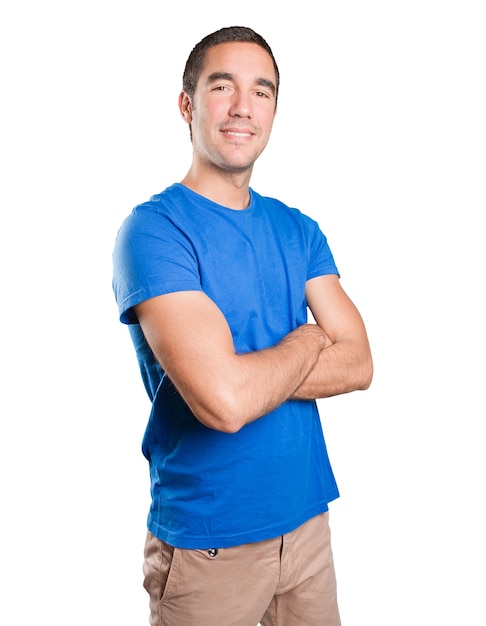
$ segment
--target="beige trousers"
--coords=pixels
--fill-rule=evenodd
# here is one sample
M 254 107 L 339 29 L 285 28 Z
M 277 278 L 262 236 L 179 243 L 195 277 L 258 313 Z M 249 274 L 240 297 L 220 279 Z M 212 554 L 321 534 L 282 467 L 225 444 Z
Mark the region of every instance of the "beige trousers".
M 150 626 L 255 626 L 259 623 L 263 626 L 341 626 L 337 603 L 336 584 L 327 512 L 310 520 L 292 532 L 273 539 L 226 549 L 194 550 L 174 548 L 148 533 L 145 547 L 144 586 L 150 597 Z

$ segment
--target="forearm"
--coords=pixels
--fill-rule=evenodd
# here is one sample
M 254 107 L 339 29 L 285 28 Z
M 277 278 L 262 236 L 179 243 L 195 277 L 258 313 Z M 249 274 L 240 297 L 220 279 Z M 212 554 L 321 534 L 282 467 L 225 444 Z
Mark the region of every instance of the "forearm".
M 234 407 L 229 413 L 234 416 L 234 425 L 236 429 L 271 411 L 293 396 L 315 368 L 321 353 L 327 344 L 327 338 L 316 324 L 302 326 L 291 333 L 275 346 L 264 350 L 238 355 L 233 360 L 234 369 L 231 375 L 231 394 L 230 401 Z
M 206 426 L 229 433 L 236 432 L 245 425 L 267 414 L 289 399 L 308 376 L 317 363 L 320 354 L 326 345 L 326 336 L 316 324 L 306 324 L 294 330 L 275 346 L 257 351 L 241 354 L 225 351 L 221 352 L 208 363 L 206 371 L 197 381 L 186 379 L 188 384 L 178 377 L 173 381 L 196 417 Z
M 366 339 L 359 340 L 343 339 L 330 345 L 320 353 L 317 362 L 307 377 L 292 395 L 291 399 L 298 400 L 305 400 L 329 397 L 354 391 L 367 389 L 371 383 L 373 372 L 373 367 L 371 355 L 368 343 Z
M 156 358 L 195 416 L 208 427 L 227 432 L 235 432 L 245 424 L 271 411 L 288 399 L 303 382 L 317 363 L 319 355 L 328 343 L 328 337 L 317 324 L 305 324 L 297 328 L 272 347 L 258 351 L 241 354 L 236 353 L 230 328 L 221 311 L 204 293 L 193 291 L 171 293 L 146 300 L 136 307 L 136 313 L 146 339 Z

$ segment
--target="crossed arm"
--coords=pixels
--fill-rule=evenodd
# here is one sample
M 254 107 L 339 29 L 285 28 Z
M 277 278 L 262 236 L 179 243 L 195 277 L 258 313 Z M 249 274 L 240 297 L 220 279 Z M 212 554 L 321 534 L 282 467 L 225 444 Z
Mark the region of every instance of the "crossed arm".
M 360 314 L 342 289 L 337 276 L 323 276 L 308 281 L 306 291 L 307 302 L 317 324 L 302 324 L 274 346 L 263 350 L 242 354 L 235 352 L 230 328 L 218 307 L 202 292 L 187 291 L 171 293 L 142 302 L 135 310 L 145 336 L 157 359 L 196 417 L 208 427 L 230 433 L 238 431 L 244 425 L 264 415 L 290 399 L 315 399 L 368 388 L 372 375 L 372 362 L 367 336 Z

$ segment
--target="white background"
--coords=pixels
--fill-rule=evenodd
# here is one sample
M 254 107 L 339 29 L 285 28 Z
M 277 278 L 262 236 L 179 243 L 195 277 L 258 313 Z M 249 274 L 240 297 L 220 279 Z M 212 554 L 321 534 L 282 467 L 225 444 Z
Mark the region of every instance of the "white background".
M 370 391 L 321 401 L 322 420 L 342 497 L 330 507 L 343 625 L 348 626 L 485 626 L 484 400 L 485 308 L 484 302 L 485 116 L 485 21 L 477 1 L 367 1 L 275 3 L 182 2 L 107 0 L 76 2 L 5 2 L 0 12 L 1 82 L 1 282 L 2 350 L 0 459 L 1 501 L 0 565 L 2 576 L 0 623 L 10 626 L 44 623 L 54 626 L 102 625 L 133 626 L 148 623 L 148 601 L 140 583 L 149 480 L 140 445 L 149 409 L 126 328 L 119 324 L 111 286 L 111 254 L 117 229 L 132 207 L 185 175 L 190 163 L 189 133 L 176 108 L 182 72 L 189 51 L 204 35 L 225 25 L 249 25 L 264 35 L 274 50 L 282 75 L 279 109 L 271 142 L 256 167 L 252 185 L 260 194 L 273 195 L 317 218 L 330 243 L 347 290 L 365 317 L 377 371 Z

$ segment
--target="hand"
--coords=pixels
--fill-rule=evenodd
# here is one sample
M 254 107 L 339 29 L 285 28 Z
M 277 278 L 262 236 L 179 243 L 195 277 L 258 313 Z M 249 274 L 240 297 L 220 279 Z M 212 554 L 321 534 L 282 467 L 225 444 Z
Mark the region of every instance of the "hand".
M 332 345 L 333 343 L 329 336 L 318 324 L 314 323 L 307 323 L 298 327 L 286 337 L 298 339 L 299 335 L 303 337 L 305 341 L 307 336 L 312 341 L 316 340 L 320 342 L 320 348 L 325 349 Z

